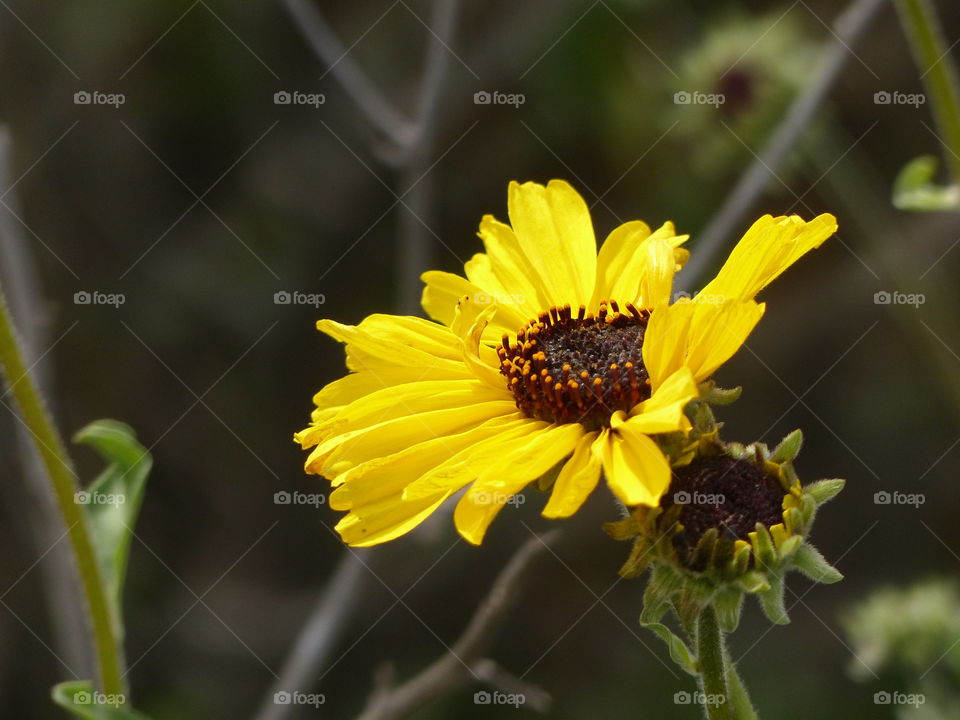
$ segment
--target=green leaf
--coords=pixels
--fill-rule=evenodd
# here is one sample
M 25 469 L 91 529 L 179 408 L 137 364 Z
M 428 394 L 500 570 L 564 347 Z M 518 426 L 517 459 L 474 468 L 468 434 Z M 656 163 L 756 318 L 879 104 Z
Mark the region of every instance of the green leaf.
M 721 630 L 726 633 L 733 633 L 739 624 L 743 603 L 744 594 L 742 590 L 734 586 L 730 586 L 718 591 L 713 602 L 717 617 L 718 624 Z
M 760 593 L 769 590 L 770 586 L 765 574 L 755 570 L 751 570 L 746 573 L 740 578 L 737 581 L 738 586 L 742 588 L 745 592 L 752 593 Z
M 714 385 L 703 395 L 702 399 L 709 404 L 722 406 L 729 405 L 736 401 L 740 396 L 742 392 L 742 387 L 738 386 L 730 389 L 719 388 Z
M 667 644 L 671 658 L 682 669 L 688 673 L 695 676 L 699 675 L 697 665 L 689 648 L 683 640 L 670 630 L 670 628 L 660 623 L 651 623 L 643 625 L 655 633 Z
M 122 592 L 133 531 L 142 501 L 146 482 L 152 463 L 151 455 L 136 439 L 135 432 L 128 426 L 115 420 L 98 420 L 77 432 L 73 438 L 74 442 L 92 446 L 108 463 L 106 469 L 86 489 L 76 493 L 75 502 L 81 505 L 89 524 L 92 539 L 116 626 L 118 639 L 123 637 L 122 606 Z
M 812 483 L 804 488 L 804 493 L 809 495 L 815 499 L 818 505 L 822 505 L 835 497 L 844 487 L 847 482 L 843 479 L 826 479 Z
M 944 187 L 936 185 L 933 181 L 938 165 L 938 159 L 933 156 L 921 156 L 909 162 L 900 172 L 894 182 L 892 203 L 899 209 L 913 211 L 949 210 L 960 208 L 960 187 L 953 185 Z
M 782 625 L 790 622 L 786 609 L 784 599 L 784 582 L 781 576 L 769 577 L 770 587 L 765 591 L 758 594 L 763 611 L 771 622 Z
M 772 452 L 769 459 L 774 462 L 779 463 L 789 462 L 795 459 L 799 453 L 803 442 L 803 435 L 801 429 L 797 429 L 788 434 Z
M 808 543 L 804 543 L 797 552 L 793 559 L 793 565 L 815 582 L 828 584 L 837 582 L 843 579 L 843 575 L 826 561 L 822 554 L 814 547 Z
M 51 696 L 54 703 L 67 710 L 75 717 L 84 720 L 150 720 L 147 716 L 124 706 L 126 697 L 105 695 L 94 690 L 90 681 L 70 681 L 61 683 L 53 687 L 51 691 Z
M 640 623 L 645 626 L 658 622 L 669 609 L 672 597 L 681 589 L 685 581 L 682 575 L 667 565 L 655 564 L 645 590 L 643 600 L 643 608 L 640 618 Z

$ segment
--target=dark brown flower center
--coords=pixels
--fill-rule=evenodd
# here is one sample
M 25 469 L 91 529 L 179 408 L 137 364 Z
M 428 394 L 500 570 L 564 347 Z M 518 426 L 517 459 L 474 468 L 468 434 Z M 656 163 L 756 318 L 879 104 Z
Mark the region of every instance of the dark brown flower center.
M 616 302 L 601 303 L 597 315 L 588 314 L 582 305 L 574 318 L 569 305 L 548 310 L 519 330 L 514 343 L 505 334 L 502 346 L 497 348 L 503 374 L 520 410 L 529 417 L 556 423 L 577 422 L 592 430 L 607 426 L 613 413 L 619 410 L 627 411 L 650 396 L 649 378 L 642 357 L 642 346 L 649 314 L 628 303 L 623 313 Z
M 712 528 L 718 529 L 718 538 L 748 540 L 748 533 L 755 531 L 758 521 L 768 528 L 783 521 L 784 491 L 778 480 L 752 461 L 722 456 L 696 458 L 688 466 L 673 468 L 671 484 L 660 504 L 665 510 L 674 505 L 681 506 L 679 520 L 684 530 L 674 538 L 678 548 L 692 550 L 704 534 Z

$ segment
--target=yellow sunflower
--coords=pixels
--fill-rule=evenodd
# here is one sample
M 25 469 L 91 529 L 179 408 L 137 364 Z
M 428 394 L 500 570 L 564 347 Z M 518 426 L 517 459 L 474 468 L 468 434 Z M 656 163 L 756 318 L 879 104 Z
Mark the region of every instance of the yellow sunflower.
M 433 321 L 407 316 L 372 314 L 355 327 L 321 319 L 317 328 L 346 345 L 347 376 L 329 384 L 315 396 L 311 426 L 294 436 L 304 449 L 312 448 L 305 468 L 332 481 L 331 508 L 348 511 L 336 527 L 345 542 L 356 547 L 386 542 L 413 529 L 454 494 L 469 486 L 456 505 L 453 519 L 462 537 L 478 545 L 492 520 L 511 498 L 553 469 L 558 470 L 543 516 L 557 518 L 573 515 L 597 485 L 602 472 L 611 491 L 627 506 L 656 505 L 670 483 L 670 464 L 651 435 L 690 429 L 682 409 L 698 394 L 697 386 L 737 351 L 765 311 L 753 296 L 794 262 L 836 231 L 835 217 L 824 214 L 807 223 L 797 216 L 759 218 L 745 234 L 715 278 L 694 298 L 670 303 L 674 276 L 689 255 L 680 245 L 686 240 L 669 221 L 654 232 L 641 221 L 628 222 L 612 231 L 598 251 L 589 211 L 582 197 L 565 182 L 554 180 L 547 185 L 511 182 L 508 194 L 509 226 L 485 215 L 478 232 L 486 250 L 465 263 L 465 277 L 435 270 L 424 274 L 423 308 Z

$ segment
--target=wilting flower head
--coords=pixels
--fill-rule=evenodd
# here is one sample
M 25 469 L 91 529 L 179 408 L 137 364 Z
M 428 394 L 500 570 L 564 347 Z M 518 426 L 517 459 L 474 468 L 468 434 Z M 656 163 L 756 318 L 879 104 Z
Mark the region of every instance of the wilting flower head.
M 673 276 L 688 256 L 670 221 L 655 231 L 637 220 L 613 229 L 598 251 L 586 202 L 567 183 L 555 180 L 546 185 L 510 183 L 508 197 L 509 226 L 485 215 L 478 233 L 486 248 L 465 264 L 465 277 L 435 270 L 424 274 L 423 308 L 435 322 L 413 317 L 372 314 L 355 327 L 321 319 L 317 328 L 345 344 L 349 374 L 317 393 L 311 425 L 294 438 L 310 451 L 305 470 L 328 477 L 335 488 L 329 505 L 349 512 L 336 527 L 347 544 L 362 546 L 391 540 L 417 526 L 451 496 L 469 485 L 453 513 L 458 531 L 471 543 L 479 544 L 493 518 L 512 497 L 553 469 L 559 469 L 543 514 L 551 519 L 573 515 L 597 485 L 602 471 L 612 492 L 627 506 L 656 505 L 670 483 L 670 462 L 654 437 L 689 429 L 683 407 L 699 395 L 697 383 L 706 379 L 741 346 L 765 310 L 753 296 L 808 250 L 817 247 L 837 229 L 833 215 L 822 215 L 807 223 L 798 217 L 762 217 L 747 231 L 715 278 L 695 297 L 671 302 Z
M 817 582 L 834 583 L 842 577 L 807 540 L 818 508 L 838 494 L 845 484 L 843 480 L 823 480 L 803 486 L 792 465 L 803 440 L 799 429 L 790 434 L 772 452 L 762 443 L 747 445 L 721 443 L 709 409 L 711 430 L 703 435 L 694 428 L 691 457 L 674 469 L 670 486 L 659 507 L 637 507 L 628 518 L 604 526 L 615 539 L 633 539 L 631 555 L 620 571 L 623 577 L 635 577 L 651 567 L 651 578 L 646 591 L 641 623 L 657 623 L 668 608 L 674 607 L 684 622 L 693 623 L 706 605 L 714 605 L 723 631 L 732 632 L 738 623 L 744 595 L 756 593 L 768 618 L 775 623 L 788 622 L 784 601 L 784 578 L 788 572 L 798 570 Z

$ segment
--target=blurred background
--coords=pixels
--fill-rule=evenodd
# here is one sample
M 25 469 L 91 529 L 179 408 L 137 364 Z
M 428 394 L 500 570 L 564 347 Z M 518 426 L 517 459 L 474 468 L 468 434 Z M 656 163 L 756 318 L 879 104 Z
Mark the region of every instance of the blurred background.
M 586 197 L 599 239 L 622 221 L 639 218 L 656 227 L 669 218 L 696 240 L 833 42 L 836 2 L 728 2 L 645 0 L 464 2 L 445 45 L 433 41 L 434 8 L 427 0 L 317 3 L 342 43 L 343 62 L 356 63 L 397 111 L 412 119 L 426 107 L 428 135 L 410 158 L 399 155 L 318 58 L 281 2 L 234 4 L 217 0 L 49 4 L 4 0 L 0 9 L 0 121 L 9 129 L 9 177 L 1 189 L 6 224 L 21 238 L 28 265 L 2 268 L 7 286 L 34 270 L 37 289 L 24 310 L 40 341 L 53 411 L 67 436 L 95 418 L 114 417 L 132 425 L 155 460 L 132 551 L 125 605 L 132 696 L 138 708 L 156 718 L 252 718 L 345 549 L 331 530 L 338 516 L 324 505 L 276 505 L 276 491 L 326 492 L 323 480 L 302 474 L 303 456 L 290 437 L 308 421 L 311 394 L 344 372 L 342 348 L 312 327 L 320 316 L 352 323 L 373 312 L 415 311 L 417 273 L 431 267 L 457 272 L 480 246 L 475 229 L 485 212 L 505 220 L 507 181 L 567 179 Z M 749 215 L 834 212 L 841 232 L 765 291 L 768 313 L 744 350 L 718 374 L 721 385 L 744 385 L 743 399 L 723 411 L 726 439 L 774 443 L 798 426 L 807 438 L 797 466 L 803 480 L 845 476 L 849 486 L 819 517 L 813 541 L 847 578 L 829 589 L 794 576 L 787 594 L 793 624 L 773 629 L 751 602 L 731 648 L 764 718 L 893 718 L 896 708 L 875 705 L 874 693 L 898 688 L 878 669 L 854 681 L 855 649 L 840 619 L 876 588 L 960 574 L 957 478 L 960 448 L 959 214 L 905 214 L 889 202 L 893 177 L 915 155 L 943 153 L 927 103 L 885 102 L 875 94 L 924 92 L 892 5 L 882 8 L 854 48 L 828 98 Z M 617 513 L 604 489 L 571 521 L 555 556 L 545 556 L 491 654 L 505 669 L 553 695 L 552 718 L 699 717 L 699 709 L 675 705 L 673 693 L 691 688 L 656 637 L 637 625 L 644 582 L 616 580 L 629 547 L 610 540 L 599 527 Z M 454 641 L 514 549 L 550 524 L 538 517 L 545 498 L 532 490 L 523 506 L 504 510 L 480 549 L 459 540 L 448 518 L 365 555 L 372 568 L 314 689 L 327 699 L 322 708 L 300 707 L 290 717 L 352 718 L 363 708 L 378 669 L 391 662 L 402 679 L 424 667 Z M 64 718 L 48 701 L 49 687 L 82 671 L 49 610 L 75 601 L 46 592 L 58 560 L 18 460 L 15 418 L 2 408 L 0 443 L 0 717 Z M 477 707 L 469 686 L 420 711 L 419 718 L 535 717 L 531 709 Z M 938 2 L 949 45 L 960 38 L 960 6 Z M 426 54 L 443 74 L 426 103 L 421 92 Z M 101 464 L 89 449 L 75 449 L 80 477 L 93 479 Z M 877 504 L 881 491 L 922 494 L 923 504 Z M 883 293 L 923 294 L 923 304 L 883 304 Z

